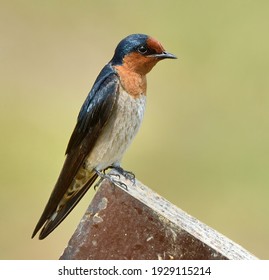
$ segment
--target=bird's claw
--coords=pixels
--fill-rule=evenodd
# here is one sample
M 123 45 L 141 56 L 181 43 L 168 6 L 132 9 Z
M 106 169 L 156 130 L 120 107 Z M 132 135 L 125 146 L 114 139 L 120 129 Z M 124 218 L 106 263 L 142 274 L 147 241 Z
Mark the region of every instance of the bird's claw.
M 122 167 L 118 166 L 112 166 L 109 168 L 115 169 L 117 171 L 128 180 L 132 182 L 133 184 L 134 186 L 135 184 L 135 174 L 133 172 L 124 170 Z
M 120 179 L 120 175 L 119 174 L 115 174 L 111 173 L 112 174 L 106 174 L 104 170 L 103 173 L 97 170 L 95 170 L 95 171 L 100 178 L 100 180 L 98 181 L 94 187 L 95 191 L 98 186 L 99 188 L 100 183 L 105 179 L 109 180 L 113 185 L 116 185 L 127 190 L 129 190 L 128 189 L 127 185 L 119 180 L 114 179 L 113 177 L 118 177 L 116 178 Z

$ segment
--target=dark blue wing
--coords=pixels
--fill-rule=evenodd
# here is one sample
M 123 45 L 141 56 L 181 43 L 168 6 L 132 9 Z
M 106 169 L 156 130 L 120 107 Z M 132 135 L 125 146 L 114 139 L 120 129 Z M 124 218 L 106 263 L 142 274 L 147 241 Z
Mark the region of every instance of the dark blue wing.
M 80 111 L 75 129 L 74 130 L 67 147 L 66 154 L 69 154 L 72 150 L 77 148 L 88 134 L 92 137 L 96 138 L 100 135 L 98 131 L 96 135 L 96 125 L 101 129 L 105 124 L 114 106 L 116 98 L 116 93 L 118 86 L 119 81 L 117 75 L 112 67 L 108 63 L 103 69 L 97 78 L 92 89 L 89 94 L 84 103 Z M 95 134 L 91 133 L 95 129 Z
M 62 170 L 47 204 L 39 221 L 33 233 L 32 237 L 35 235 L 57 208 L 58 205 L 71 184 L 79 169 L 91 151 L 102 130 L 105 126 L 108 120 L 115 109 L 115 104 L 117 99 L 119 86 L 119 79 L 112 67 L 108 64 L 100 73 L 93 87 L 85 101 L 80 111 L 75 129 L 72 134 L 66 150 L 67 155 Z M 85 184 L 85 188 L 80 191 L 77 196 L 72 199 L 67 206 L 65 211 L 41 233 L 40 237 L 41 239 L 45 237 L 63 220 L 85 193 L 97 177 L 97 174 L 93 173 L 90 181 Z

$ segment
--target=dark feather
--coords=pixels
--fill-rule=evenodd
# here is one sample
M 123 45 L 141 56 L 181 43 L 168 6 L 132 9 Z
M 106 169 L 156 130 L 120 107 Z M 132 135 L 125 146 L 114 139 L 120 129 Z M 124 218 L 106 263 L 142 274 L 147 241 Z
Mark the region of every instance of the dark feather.
M 67 202 L 61 211 L 58 212 L 56 217 L 54 220 L 50 220 L 46 223 L 45 224 L 39 236 L 40 241 L 41 240 L 48 236 L 67 216 L 73 209 L 91 186 L 96 179 L 98 175 L 95 173 L 93 175 L 81 190 L 73 197 L 68 201 Z
M 116 97 L 115 95 L 118 85 L 119 80 L 117 75 L 113 67 L 108 63 L 103 69 L 98 76 L 79 113 L 77 123 L 69 141 L 66 151 L 66 154 L 70 153 L 71 150 L 76 148 L 82 141 L 89 132 L 93 138 L 95 136 L 91 132 L 98 124 L 103 125 L 104 121 L 106 122 L 110 113 L 109 107 L 113 101 L 112 99 Z
M 32 238 L 37 233 L 55 211 L 59 203 L 68 189 L 78 171 L 91 151 L 102 130 L 105 126 L 115 107 L 115 103 L 118 95 L 119 79 L 113 68 L 108 64 L 103 69 L 97 78 L 93 87 L 86 99 L 80 111 L 78 118 L 77 123 L 69 141 L 66 152 L 67 156 L 61 172 L 52 193 L 40 219 L 33 233 Z M 87 182 L 81 191 L 71 199 L 61 216 L 57 222 L 50 231 L 46 229 L 46 235 L 50 232 L 63 220 L 85 193 L 84 189 L 87 185 L 88 189 L 93 182 L 89 186 Z

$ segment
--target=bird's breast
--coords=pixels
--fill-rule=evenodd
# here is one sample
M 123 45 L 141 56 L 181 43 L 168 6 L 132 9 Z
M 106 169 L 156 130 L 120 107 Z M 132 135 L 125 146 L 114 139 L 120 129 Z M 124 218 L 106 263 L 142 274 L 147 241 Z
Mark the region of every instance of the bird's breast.
M 129 94 L 122 88 L 120 88 L 118 98 L 116 103 L 116 107 L 98 139 L 92 151 L 87 159 L 86 164 L 89 168 L 96 168 L 100 170 L 104 169 L 107 167 L 120 161 L 124 153 L 132 141 L 138 130 L 141 124 L 144 114 L 146 102 L 146 96 L 141 94 L 139 98 L 135 98 Z

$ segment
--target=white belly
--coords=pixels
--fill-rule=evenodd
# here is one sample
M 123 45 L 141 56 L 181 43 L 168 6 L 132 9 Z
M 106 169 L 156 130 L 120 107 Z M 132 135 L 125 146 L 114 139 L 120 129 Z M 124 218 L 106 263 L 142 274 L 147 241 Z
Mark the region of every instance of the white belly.
M 98 139 L 92 151 L 86 161 L 87 169 L 95 168 L 99 170 L 102 170 L 113 164 L 119 164 L 124 153 L 132 141 L 138 130 L 141 124 L 145 110 L 146 98 L 144 95 L 140 97 L 135 99 L 125 92 L 124 91 L 119 94 L 119 98 L 117 103 L 117 107 Z

